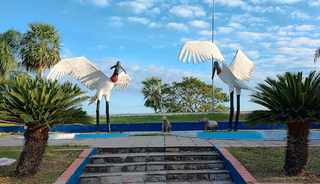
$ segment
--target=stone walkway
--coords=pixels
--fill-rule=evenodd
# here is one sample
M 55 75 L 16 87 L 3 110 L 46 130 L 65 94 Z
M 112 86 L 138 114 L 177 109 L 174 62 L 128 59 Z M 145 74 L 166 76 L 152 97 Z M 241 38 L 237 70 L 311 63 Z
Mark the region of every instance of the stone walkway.
M 86 139 L 49 139 L 48 144 L 51 145 L 88 145 L 92 147 L 101 147 L 105 146 L 110 147 L 130 147 L 153 146 L 197 146 L 204 146 L 213 145 L 217 147 L 240 147 L 244 146 L 249 147 L 265 147 L 286 146 L 286 140 L 265 140 L 243 139 L 221 139 L 201 138 L 191 137 L 169 136 L 132 136 L 130 137 L 120 137 L 108 138 Z M 0 137 L 0 146 L 18 146 L 23 145 L 23 140 L 16 137 Z M 320 139 L 314 139 L 309 141 L 309 146 L 320 146 Z

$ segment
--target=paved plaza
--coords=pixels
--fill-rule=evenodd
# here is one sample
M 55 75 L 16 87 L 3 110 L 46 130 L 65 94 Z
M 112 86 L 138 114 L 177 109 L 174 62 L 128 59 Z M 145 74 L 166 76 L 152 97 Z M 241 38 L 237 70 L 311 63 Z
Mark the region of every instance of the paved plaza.
M 172 136 L 126 136 L 124 137 L 102 138 L 74 139 L 49 139 L 48 145 L 88 145 L 91 147 L 129 147 L 168 146 L 208 146 L 213 145 L 217 147 L 267 147 L 286 146 L 286 140 L 268 140 L 246 139 L 223 139 L 201 138 L 194 137 Z M 23 139 L 15 137 L 0 137 L 0 146 L 18 146 L 23 145 Z M 313 139 L 309 141 L 309 146 L 320 146 L 320 139 Z

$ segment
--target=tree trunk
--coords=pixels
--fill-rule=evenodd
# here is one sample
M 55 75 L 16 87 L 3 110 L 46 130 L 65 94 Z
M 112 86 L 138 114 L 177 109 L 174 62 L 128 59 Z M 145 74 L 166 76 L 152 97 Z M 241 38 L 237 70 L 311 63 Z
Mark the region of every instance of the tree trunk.
M 15 177 L 19 178 L 32 176 L 36 173 L 41 162 L 46 149 L 47 142 L 49 137 L 48 133 L 50 128 L 46 127 L 30 127 L 30 125 L 24 135 L 25 139 L 24 146 L 23 150 L 20 156 L 19 162 L 14 173 Z
M 299 175 L 304 168 L 307 164 L 308 156 L 308 140 L 310 123 L 298 122 L 295 122 L 291 123 L 287 123 L 287 140 L 286 155 L 284 169 L 288 175 L 293 176 Z

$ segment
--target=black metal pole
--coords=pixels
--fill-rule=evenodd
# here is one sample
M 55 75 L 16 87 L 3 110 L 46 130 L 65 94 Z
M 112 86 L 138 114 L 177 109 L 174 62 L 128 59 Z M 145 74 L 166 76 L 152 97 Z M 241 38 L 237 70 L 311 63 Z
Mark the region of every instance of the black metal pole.
M 214 0 L 213 1 L 213 5 L 212 20 L 212 41 L 214 44 Z M 213 113 L 215 109 L 214 106 L 214 78 L 212 78 L 212 111 Z M 214 66 L 214 59 L 212 59 L 212 69 Z
M 107 128 L 109 130 L 107 130 L 110 134 L 111 132 L 110 122 L 109 115 L 109 103 L 110 102 L 106 101 L 106 114 Z
M 99 127 L 99 110 L 100 102 L 101 101 L 97 100 L 97 104 L 96 115 L 96 120 L 97 132 L 100 132 Z

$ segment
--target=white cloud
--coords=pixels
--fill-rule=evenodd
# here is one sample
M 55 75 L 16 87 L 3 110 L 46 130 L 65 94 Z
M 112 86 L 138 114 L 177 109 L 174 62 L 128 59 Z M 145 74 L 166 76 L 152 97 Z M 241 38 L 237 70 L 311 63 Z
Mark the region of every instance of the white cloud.
M 150 21 L 150 20 L 146 18 L 134 17 L 128 17 L 128 20 L 133 22 L 137 22 L 142 24 L 146 24 L 145 25 L 149 23 Z
M 248 39 L 252 40 L 253 39 L 257 40 L 261 40 L 265 38 L 269 38 L 273 36 L 271 33 L 264 33 L 250 32 L 244 31 L 246 32 L 240 32 L 236 33 L 238 34 L 240 38 Z
M 86 49 L 93 50 L 101 50 L 108 47 L 109 46 L 103 45 L 99 45 L 95 47 L 89 47 Z
M 152 9 L 148 12 L 151 14 L 160 14 L 160 12 L 161 12 L 159 8 L 157 8 L 157 7 Z
M 199 34 L 203 36 L 212 36 L 212 31 L 202 30 L 204 31 L 199 31 Z
M 245 27 L 238 23 L 229 23 L 229 26 L 235 28 L 236 29 L 240 29 L 238 30 L 242 29 L 245 29 Z
M 300 25 L 302 26 L 298 26 L 295 28 L 299 31 L 310 31 L 316 29 L 316 26 L 314 25 Z
M 170 13 L 176 15 L 176 16 L 185 17 L 201 16 L 205 16 L 206 14 L 202 7 L 196 6 L 180 5 L 172 7 L 169 11 Z
M 230 27 L 218 27 L 218 33 L 221 34 L 230 34 L 234 29 Z
M 165 45 L 154 45 L 153 48 L 156 49 L 160 49 L 166 47 Z
M 249 57 L 247 58 L 254 59 L 258 59 L 260 56 L 261 55 L 259 51 L 246 51 L 245 54 Z
M 248 13 L 244 14 L 236 14 L 232 15 L 230 19 L 230 23 L 235 23 L 239 24 L 241 23 L 246 24 L 250 24 L 251 26 L 256 23 L 263 23 L 267 21 L 266 18 L 262 17 L 254 17 L 250 14 L 246 14 Z
M 189 23 L 191 26 L 205 29 L 209 27 L 211 25 L 209 23 L 201 20 L 193 20 L 195 21 L 190 21 Z
M 97 6 L 104 7 L 109 6 L 109 4 L 108 0 L 73 0 L 76 1 L 83 5 L 88 4 L 92 4 Z
M 291 4 L 303 1 L 304 0 L 272 0 L 275 2 L 281 4 Z
M 307 37 L 298 37 L 300 38 L 295 38 L 285 41 L 278 41 L 276 44 L 276 45 L 281 46 L 285 46 L 298 47 L 304 45 L 311 47 L 316 47 L 320 45 L 320 39 L 311 39 Z
M 122 27 L 123 25 L 122 18 L 121 17 L 113 16 L 109 18 L 108 24 L 113 27 Z
M 65 59 L 74 57 L 72 53 L 69 49 L 65 48 L 64 48 L 61 53 L 60 55 L 61 59 Z
M 120 46 L 119 49 L 122 50 L 126 48 L 124 46 Z
M 258 44 L 265 48 L 270 48 L 272 44 L 272 43 L 263 42 Z
M 240 43 L 229 43 L 225 44 L 220 44 L 219 47 L 221 49 L 235 50 L 242 49 L 242 47 Z
M 130 1 L 126 1 L 118 3 L 116 5 L 122 8 L 124 8 L 134 12 L 134 13 L 139 14 L 145 12 L 147 10 L 147 6 L 144 4 L 140 2 Z
M 178 23 L 170 22 L 172 23 L 168 23 L 167 26 L 167 27 L 172 28 L 179 30 L 188 31 L 188 27 L 182 23 Z
M 309 1 L 309 5 L 312 6 L 320 6 L 320 0 L 311 0 L 313 1 Z
M 304 20 L 312 18 L 306 13 L 302 12 L 298 10 L 295 11 L 290 14 L 291 19 L 292 18 L 296 18 Z
M 148 28 L 154 28 L 161 27 L 161 24 L 158 24 L 154 22 L 151 22 L 148 26 Z

